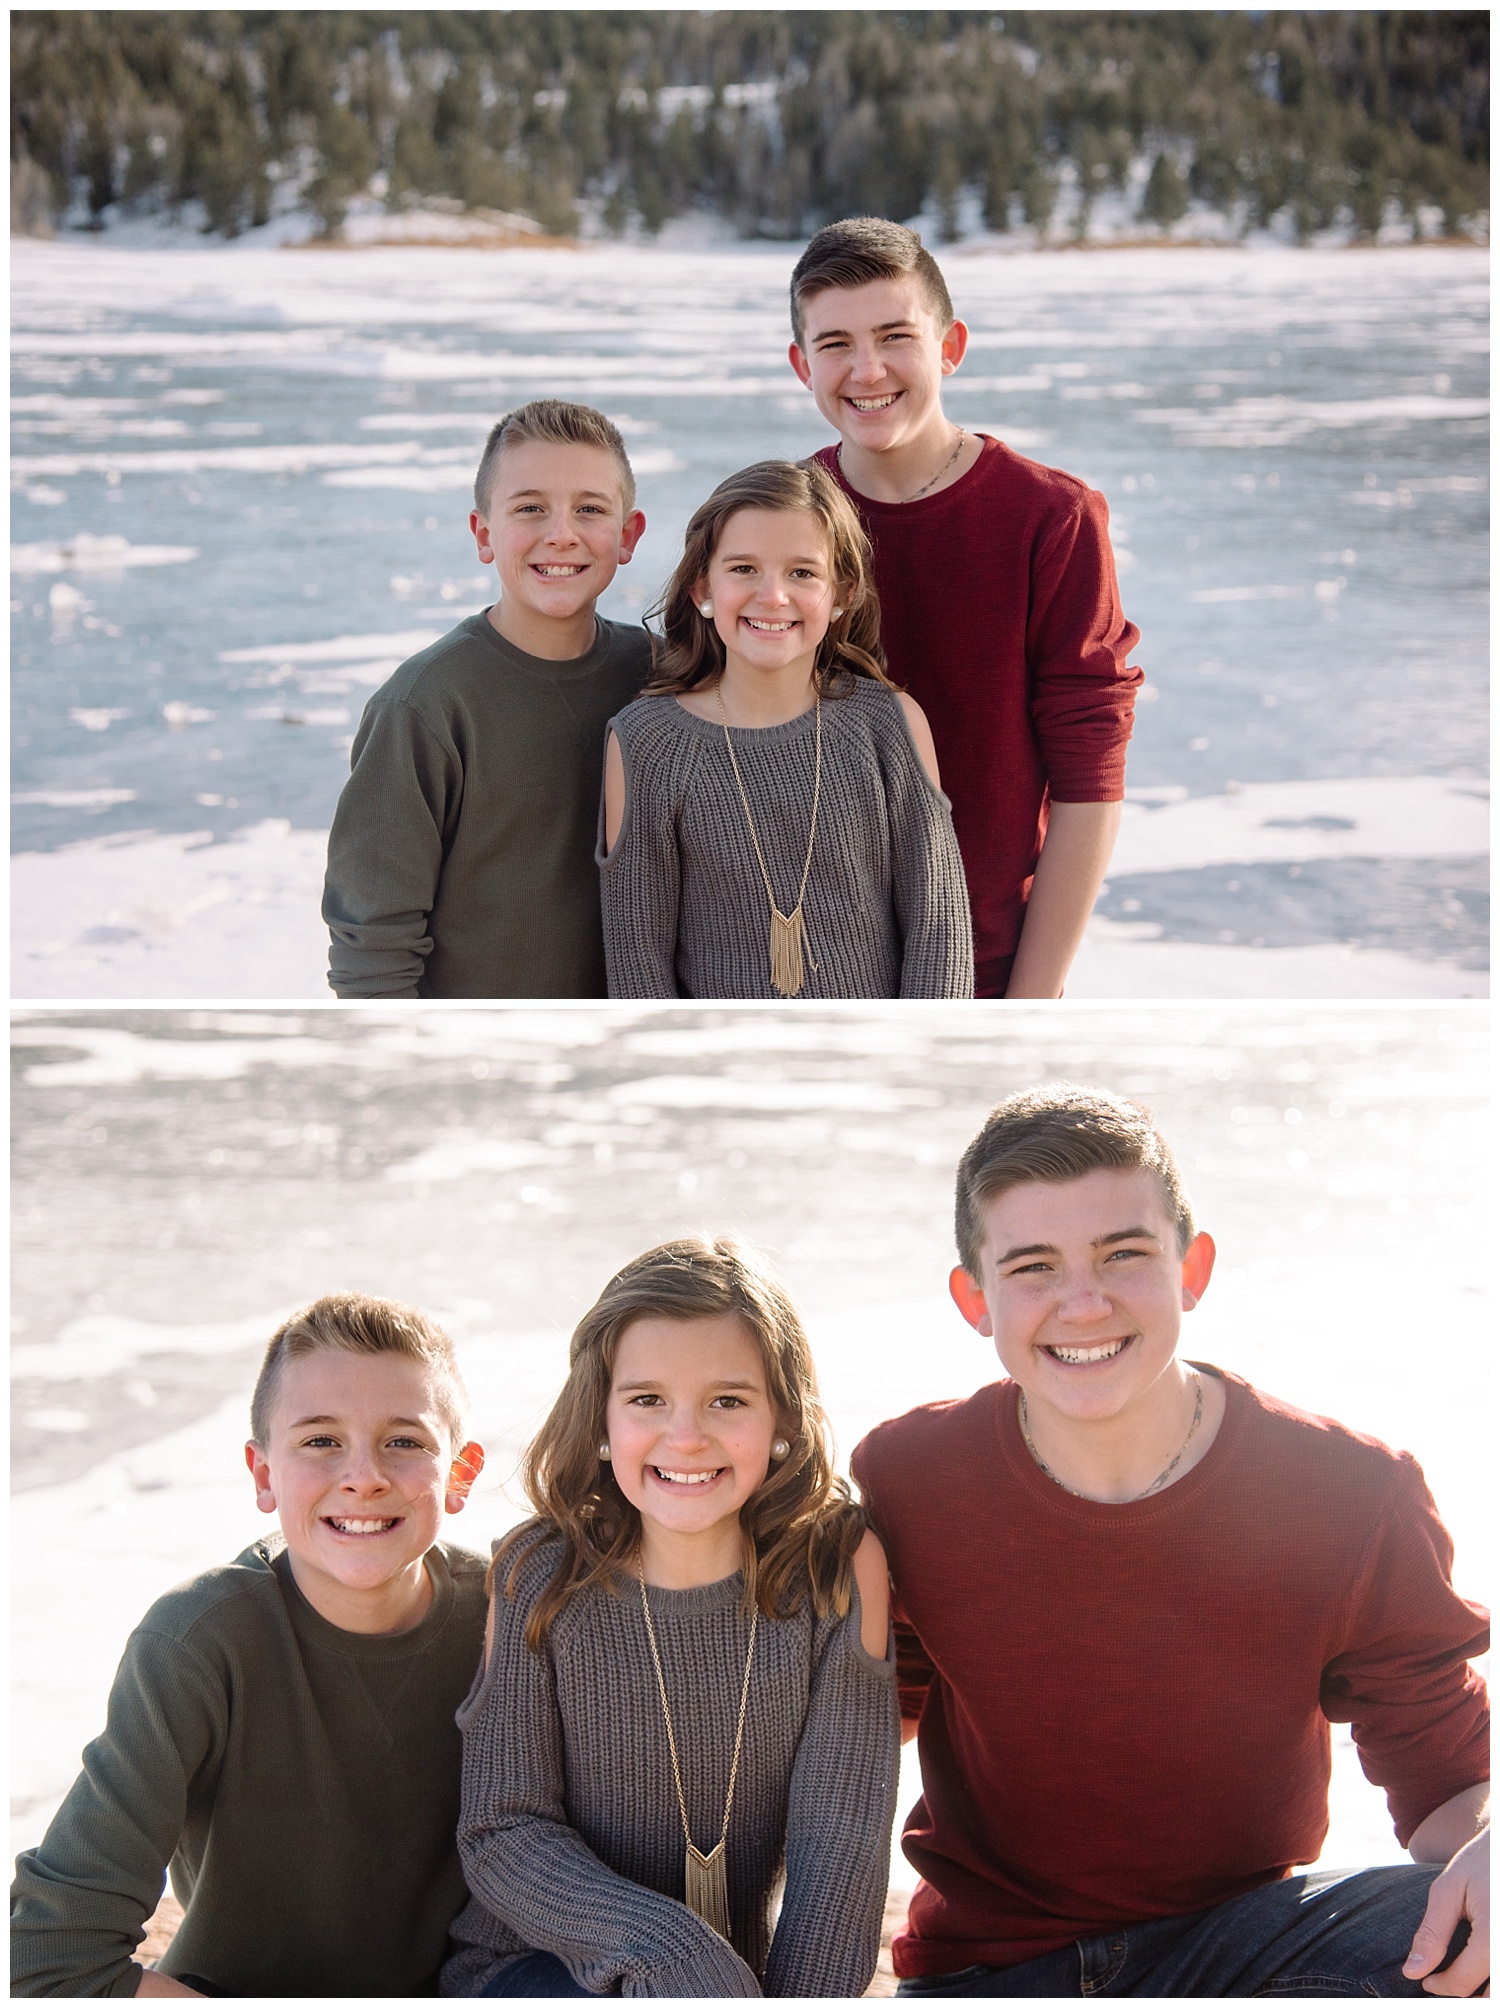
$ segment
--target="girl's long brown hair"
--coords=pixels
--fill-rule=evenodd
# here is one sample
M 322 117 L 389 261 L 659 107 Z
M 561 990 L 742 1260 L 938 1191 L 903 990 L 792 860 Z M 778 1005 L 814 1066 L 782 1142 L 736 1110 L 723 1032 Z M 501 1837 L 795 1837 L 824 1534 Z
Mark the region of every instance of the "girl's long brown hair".
M 831 622 L 815 657 L 813 675 L 820 697 L 846 695 L 855 676 L 890 685 L 880 638 L 880 608 L 871 575 L 871 547 L 852 503 L 819 462 L 811 462 L 767 461 L 748 467 L 724 480 L 696 511 L 687 528 L 683 556 L 651 614 L 661 619 L 662 644 L 647 694 L 680 693 L 717 681 L 725 666 L 725 647 L 712 620 L 700 614 L 695 598 L 729 518 L 746 508 L 810 513 L 819 521 L 826 539 L 841 617 Z
M 571 1338 L 569 1379 L 523 1459 L 522 1476 L 536 1516 L 506 1537 L 491 1563 L 487 1584 L 514 1596 L 520 1565 L 536 1540 L 555 1530 L 564 1538 L 560 1564 L 527 1620 L 526 1641 L 539 1651 L 553 1621 L 572 1596 L 598 1582 L 612 1589 L 634 1559 L 640 1539 L 640 1517 L 597 1452 L 608 1430 L 606 1409 L 619 1342 L 631 1322 L 648 1315 L 685 1321 L 728 1314 L 738 1317 L 758 1345 L 778 1428 L 791 1447 L 740 1511 L 745 1604 L 770 1618 L 793 1613 L 809 1595 L 818 1616 L 848 1612 L 852 1556 L 865 1530 L 865 1515 L 833 1468 L 830 1427 L 820 1400 L 807 1335 L 783 1288 L 735 1240 L 691 1238 L 666 1243 L 633 1260 L 612 1278 Z

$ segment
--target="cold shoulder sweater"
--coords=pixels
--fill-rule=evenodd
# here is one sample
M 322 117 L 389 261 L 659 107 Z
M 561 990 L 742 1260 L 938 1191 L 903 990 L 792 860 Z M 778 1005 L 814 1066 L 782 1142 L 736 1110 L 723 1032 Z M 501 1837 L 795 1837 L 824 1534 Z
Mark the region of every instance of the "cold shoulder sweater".
M 811 998 L 970 997 L 973 993 L 972 938 L 964 876 L 948 800 L 927 778 L 894 690 L 861 678 L 849 694 L 823 701 L 820 807 L 803 908 L 807 947 L 802 995 Z M 615 849 L 599 854 L 609 994 L 613 997 L 770 998 L 769 905 L 721 724 L 689 713 L 671 694 L 638 698 L 611 720 L 625 764 L 626 806 Z M 816 713 L 810 710 L 780 726 L 734 730 L 734 751 L 779 909 L 788 914 L 795 904 L 806 851 L 815 777 Z
M 464 1739 L 463 1801 L 457 1841 L 473 1900 L 451 1927 L 457 1949 L 442 1974 L 444 1995 L 477 1995 L 504 1960 L 529 1949 L 553 1952 L 589 1992 L 661 1997 L 858 1996 L 869 1982 L 878 1953 L 899 1750 L 893 1660 L 874 1660 L 861 1646 L 858 1595 L 847 1618 L 816 1619 L 807 1604 L 795 1617 L 759 1621 L 742 1750 L 726 1850 L 732 1945 L 684 1906 L 684 1843 L 661 1705 L 636 1581 L 581 1591 L 562 1608 L 539 1655 L 524 1643 L 525 1622 L 561 1553 L 560 1537 L 548 1534 L 524 1557 L 514 1599 L 498 1596 L 491 1656 L 458 1716 Z M 749 1638 L 740 1574 L 698 1589 L 649 1591 L 694 1841 L 705 1853 L 719 1841 Z M 782 1868 L 786 1886 L 773 1935 L 768 1912 Z

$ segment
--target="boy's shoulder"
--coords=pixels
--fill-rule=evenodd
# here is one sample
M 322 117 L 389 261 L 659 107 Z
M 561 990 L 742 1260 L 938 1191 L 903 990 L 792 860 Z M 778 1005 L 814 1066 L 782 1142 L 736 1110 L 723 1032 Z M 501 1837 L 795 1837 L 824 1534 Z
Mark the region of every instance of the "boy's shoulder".
M 596 615 L 600 643 L 606 647 L 609 660 L 640 669 L 643 681 L 649 675 L 653 662 L 654 642 L 652 633 L 640 624 L 615 622 Z
M 429 1555 L 438 1557 L 446 1568 L 456 1601 L 462 1608 L 477 1603 L 482 1609 L 487 1603 L 486 1581 L 488 1566 L 487 1560 L 473 1551 L 445 1542 L 436 1545 Z
M 245 1619 L 255 1623 L 258 1610 L 269 1611 L 282 1603 L 283 1594 L 277 1574 L 277 1559 L 286 1552 L 284 1538 L 278 1532 L 253 1543 L 227 1564 L 210 1568 L 165 1592 L 148 1609 L 136 1627 L 138 1633 L 188 1644 L 196 1634 L 235 1625 Z
M 135 1628 L 136 1637 L 181 1645 L 202 1657 L 217 1658 L 221 1652 L 236 1654 L 250 1641 L 293 1625 L 292 1609 L 300 1600 L 284 1579 L 289 1572 L 284 1537 L 278 1532 L 256 1541 L 227 1564 L 211 1568 L 167 1591 L 151 1605 Z M 454 1613 L 460 1620 L 477 1618 L 482 1625 L 486 1601 L 486 1559 L 457 1545 L 438 1543 L 429 1553 L 451 1587 Z
M 508 670 L 525 675 L 549 677 L 559 669 L 601 676 L 632 694 L 649 678 L 652 661 L 652 637 L 642 626 L 596 618 L 596 641 L 585 657 L 563 664 L 545 663 L 516 648 L 494 629 L 486 611 L 471 615 L 401 663 L 371 697 L 370 704 L 399 703 L 441 707 L 451 699 L 463 697 L 467 685 L 477 677 L 489 684 Z
M 1422 1471 L 1410 1452 L 1397 1449 L 1330 1416 L 1302 1409 L 1257 1387 L 1229 1371 L 1209 1367 L 1225 1384 L 1228 1399 L 1227 1418 L 1253 1469 L 1274 1475 L 1278 1486 L 1302 1482 L 1320 1490 L 1333 1488 L 1345 1499 L 1358 1495 L 1373 1512 L 1388 1496 L 1415 1488 L 1426 1494 Z
M 1001 1405 L 1009 1392 L 1014 1399 L 1014 1383 L 1003 1381 L 985 1385 L 968 1397 L 924 1404 L 875 1426 L 855 1448 L 850 1468 L 863 1488 L 906 1478 L 921 1482 L 920 1474 L 943 1468 L 962 1457 L 967 1446 L 992 1441 Z
M 408 700 L 419 688 L 494 662 L 499 653 L 499 642 L 484 613 L 467 616 L 455 626 L 403 660 L 374 694 L 374 700 Z

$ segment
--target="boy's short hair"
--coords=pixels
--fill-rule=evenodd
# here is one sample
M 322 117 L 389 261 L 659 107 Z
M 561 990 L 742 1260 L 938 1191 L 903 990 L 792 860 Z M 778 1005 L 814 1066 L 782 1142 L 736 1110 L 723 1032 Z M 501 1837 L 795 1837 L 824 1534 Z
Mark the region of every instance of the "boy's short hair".
M 886 218 L 859 217 L 830 224 L 814 235 L 791 275 L 791 316 L 794 335 L 799 347 L 804 344 L 804 303 L 817 293 L 834 288 L 854 288 L 877 280 L 915 276 L 942 332 L 946 332 L 956 318 L 949 292 L 938 265 L 915 232 Z
M 957 1172 L 955 1235 L 963 1267 L 976 1282 L 982 1282 L 980 1258 L 984 1207 L 1001 1192 L 1024 1183 L 1066 1183 L 1103 1169 L 1144 1170 L 1156 1180 L 1183 1254 L 1196 1235 L 1193 1214 L 1175 1159 L 1146 1107 L 1124 1098 L 1063 1081 L 1012 1096 L 994 1108 L 964 1154 Z
M 267 1448 L 272 1415 L 285 1362 L 321 1351 L 336 1350 L 359 1355 L 395 1354 L 427 1365 L 433 1375 L 434 1403 L 456 1449 L 464 1440 L 464 1413 L 468 1401 L 451 1340 L 432 1320 L 414 1307 L 358 1293 L 341 1293 L 322 1296 L 284 1322 L 269 1343 L 251 1401 L 251 1435 L 258 1448 Z
M 613 454 L 621 474 L 624 513 L 629 514 L 635 506 L 636 486 L 622 435 L 616 425 L 602 413 L 591 407 L 549 397 L 531 401 L 506 415 L 490 431 L 476 475 L 474 492 L 476 512 L 488 514 L 497 463 L 505 447 L 527 442 L 596 447 Z

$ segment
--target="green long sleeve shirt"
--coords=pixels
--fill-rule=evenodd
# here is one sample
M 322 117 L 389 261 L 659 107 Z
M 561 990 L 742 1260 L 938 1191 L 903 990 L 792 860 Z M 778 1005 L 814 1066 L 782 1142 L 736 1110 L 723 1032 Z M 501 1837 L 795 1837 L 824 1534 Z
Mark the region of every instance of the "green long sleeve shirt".
M 606 981 L 595 846 L 608 720 L 638 693 L 651 674 L 651 642 L 645 630 L 598 619 L 593 648 L 573 661 L 546 661 L 515 648 L 479 613 L 403 664 L 368 702 L 352 749 L 351 772 L 332 820 L 323 911 L 331 936 L 329 984 L 340 997 L 603 997 Z
M 483 1561 L 463 1550 L 435 1547 L 426 1558 L 435 1594 L 421 1626 L 393 1637 L 347 1633 L 324 1620 L 299 1593 L 279 1535 L 161 1597 L 130 1637 L 112 1689 L 105 1732 L 85 1749 L 82 1772 L 39 1845 L 19 1856 L 12 1900 L 13 1995 L 134 1995 L 142 1969 L 131 1960 L 169 1873 L 186 1916 L 159 1969 L 237 1997 L 434 1995 L 451 1921 L 468 1899 L 456 1846 L 462 1742 L 454 1719 L 481 1658 L 486 1612 Z

